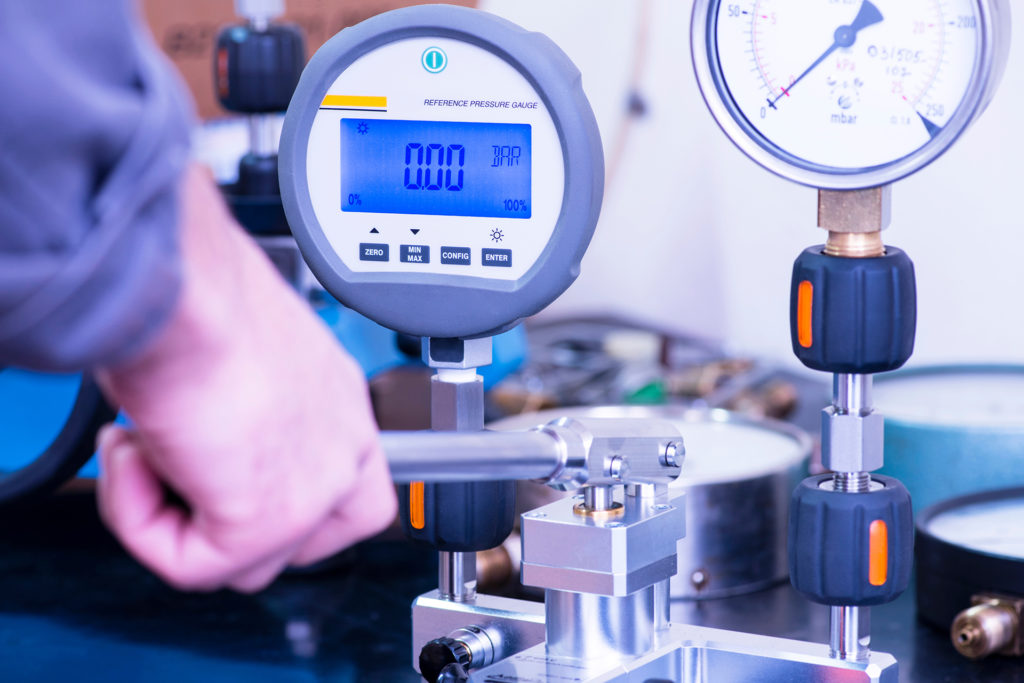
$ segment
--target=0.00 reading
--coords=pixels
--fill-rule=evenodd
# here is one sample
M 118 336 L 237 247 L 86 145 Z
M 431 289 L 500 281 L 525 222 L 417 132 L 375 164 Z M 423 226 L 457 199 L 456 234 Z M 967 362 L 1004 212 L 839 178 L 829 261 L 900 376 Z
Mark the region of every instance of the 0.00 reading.
M 446 146 L 439 144 L 435 144 L 408 143 L 405 150 L 405 162 L 404 181 L 406 190 L 440 190 L 443 186 L 450 191 L 461 191 L 464 184 L 465 149 L 463 145 L 455 144 Z M 453 175 L 453 163 L 457 163 L 457 175 Z M 414 171 L 413 163 L 417 164 Z
M 342 212 L 528 219 L 532 216 L 531 125 L 522 124 L 342 118 L 340 124 L 340 202 Z

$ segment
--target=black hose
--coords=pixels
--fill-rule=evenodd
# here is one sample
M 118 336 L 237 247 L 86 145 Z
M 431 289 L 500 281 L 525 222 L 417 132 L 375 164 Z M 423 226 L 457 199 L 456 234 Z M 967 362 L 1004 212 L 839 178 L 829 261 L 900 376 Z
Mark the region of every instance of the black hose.
M 23 502 L 46 495 L 73 477 L 95 452 L 95 439 L 100 428 L 114 419 L 116 412 L 106 401 L 94 380 L 89 375 L 84 375 L 70 415 L 59 433 L 42 454 L 27 465 L 15 471 L 0 475 L 0 506 Z

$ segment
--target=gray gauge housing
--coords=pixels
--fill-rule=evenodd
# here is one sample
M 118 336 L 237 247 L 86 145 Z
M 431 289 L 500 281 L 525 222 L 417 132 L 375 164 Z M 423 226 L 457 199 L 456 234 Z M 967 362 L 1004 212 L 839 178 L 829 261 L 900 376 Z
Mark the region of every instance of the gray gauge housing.
M 917 172 L 941 156 L 984 111 L 997 90 L 1008 59 L 1010 36 L 1010 15 L 1009 0 L 975 0 L 981 19 L 980 51 L 970 86 L 959 108 L 940 134 L 918 150 L 900 159 L 880 166 L 852 169 L 823 166 L 797 158 L 771 143 L 749 122 L 732 99 L 716 56 L 715 22 L 724 0 L 695 0 L 691 24 L 691 46 L 693 63 L 699 87 L 707 105 L 720 127 L 742 152 L 768 170 L 782 177 L 807 186 L 836 190 L 855 190 L 886 185 Z
M 582 88 L 580 72 L 559 47 L 542 34 L 527 31 L 507 21 L 481 11 L 446 5 L 426 5 L 391 11 L 341 31 L 318 50 L 303 73 L 288 110 L 281 136 L 279 170 L 281 194 L 288 222 L 307 263 L 326 289 L 344 304 L 388 328 L 416 336 L 443 338 L 473 338 L 501 333 L 547 306 L 569 287 L 579 274 L 580 262 L 588 246 L 599 216 L 604 188 L 604 156 L 596 120 Z M 308 136 L 324 95 L 340 73 L 364 54 L 394 41 L 427 36 L 460 40 L 492 52 L 524 75 L 548 109 L 560 138 L 565 169 L 565 187 L 558 223 L 543 252 L 524 276 L 514 281 L 501 281 L 478 277 L 396 272 L 382 273 L 357 273 L 345 266 L 328 241 L 315 215 L 306 176 Z

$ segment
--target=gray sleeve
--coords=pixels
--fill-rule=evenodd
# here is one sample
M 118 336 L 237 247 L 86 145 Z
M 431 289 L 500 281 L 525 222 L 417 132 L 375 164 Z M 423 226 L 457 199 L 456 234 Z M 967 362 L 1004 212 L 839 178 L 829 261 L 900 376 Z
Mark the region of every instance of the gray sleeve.
M 133 0 L 13 0 L 0 2 L 0 340 L 0 363 L 50 370 L 74 370 L 115 363 L 136 353 L 158 332 L 173 310 L 181 284 L 176 206 L 180 180 L 188 160 L 191 110 L 175 76 L 140 26 Z

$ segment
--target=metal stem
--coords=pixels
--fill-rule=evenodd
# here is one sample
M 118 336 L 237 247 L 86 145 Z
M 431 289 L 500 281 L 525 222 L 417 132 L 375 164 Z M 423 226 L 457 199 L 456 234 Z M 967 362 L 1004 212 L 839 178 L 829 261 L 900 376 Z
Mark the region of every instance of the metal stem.
M 250 152 L 257 157 L 270 157 L 277 154 L 274 126 L 274 122 L 272 116 L 265 114 L 256 114 L 248 117 Z
M 436 432 L 464 432 L 471 436 L 478 434 L 484 428 L 484 400 L 483 381 L 472 368 L 468 372 L 454 373 L 438 371 L 431 383 L 431 427 Z M 441 598 L 457 602 L 470 602 L 476 597 L 476 553 L 440 551 L 438 585 Z M 479 458 L 481 451 L 473 451 L 472 457 Z M 433 433 L 430 437 L 437 437 L 441 434 Z
M 867 415 L 872 411 L 872 375 L 835 373 L 833 383 L 833 404 L 837 412 L 841 414 L 848 414 Z
M 860 661 L 866 660 L 870 653 L 870 609 L 850 606 L 832 606 L 830 617 L 830 655 L 836 659 Z
M 469 602 L 476 596 L 476 553 L 470 553 L 441 551 L 439 555 L 439 591 L 443 599 L 459 602 Z
M 587 486 L 582 489 L 584 506 L 591 511 L 603 511 L 611 509 L 614 504 L 612 496 L 612 488 L 605 486 Z
M 852 606 L 832 606 L 830 614 L 830 652 L 832 657 L 844 660 L 864 660 L 869 656 L 870 628 L 869 609 Z M 872 412 L 872 375 L 836 373 L 833 382 L 833 405 L 837 413 L 865 416 Z M 835 491 L 842 493 L 864 493 L 870 491 L 871 478 L 869 472 L 836 472 L 833 477 Z

